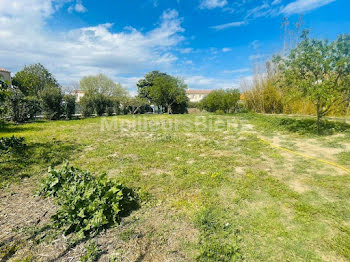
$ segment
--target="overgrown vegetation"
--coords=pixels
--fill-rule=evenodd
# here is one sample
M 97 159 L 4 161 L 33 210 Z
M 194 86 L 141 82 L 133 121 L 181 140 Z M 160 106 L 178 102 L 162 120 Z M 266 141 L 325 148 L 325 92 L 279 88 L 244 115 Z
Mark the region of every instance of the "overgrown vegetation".
M 88 172 L 77 169 L 68 165 L 70 164 L 66 163 L 61 169 L 54 169 L 50 168 L 48 177 L 41 183 L 38 195 L 46 197 L 55 197 L 60 208 L 54 216 L 52 216 L 55 226 L 63 230 L 65 234 L 76 233 L 81 237 L 85 237 L 96 234 L 112 225 L 120 222 L 122 217 L 126 216 L 133 210 L 138 209 L 138 202 L 137 197 L 132 190 L 114 182 L 108 179 L 106 175 L 98 176 L 93 176 Z
M 216 90 L 212 92 L 203 99 L 200 103 L 200 107 L 203 109 L 207 110 L 209 112 L 217 112 L 221 111 L 225 113 L 231 113 L 236 111 L 238 107 L 238 102 L 240 99 L 240 91 L 237 89 L 228 89 L 226 90 Z
M 243 87 L 246 91 L 244 94 L 244 98 L 249 109 L 261 113 L 288 113 L 315 114 L 317 117 L 317 123 L 316 127 L 319 133 L 321 133 L 322 125 L 322 120 L 326 115 L 333 114 L 345 114 L 349 111 L 350 99 L 350 35 L 339 35 L 335 41 L 321 40 L 309 37 L 309 30 L 305 30 L 300 34 L 300 38 L 296 38 L 297 45 L 281 55 L 276 55 L 272 60 L 267 62 L 264 70 L 256 73 L 252 83 L 243 82 Z

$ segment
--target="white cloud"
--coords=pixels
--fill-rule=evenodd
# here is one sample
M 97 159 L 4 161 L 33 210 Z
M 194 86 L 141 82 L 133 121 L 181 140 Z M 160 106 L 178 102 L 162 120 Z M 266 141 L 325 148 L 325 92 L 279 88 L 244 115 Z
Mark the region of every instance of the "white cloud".
M 200 8 L 203 9 L 208 9 L 221 8 L 227 5 L 227 0 L 202 0 L 201 5 L 200 3 Z
M 0 41 L 0 56 L 1 66 L 16 72 L 25 65 L 40 62 L 50 70 L 63 85 L 89 74 L 104 73 L 112 77 L 124 74 L 135 75 L 142 75 L 146 72 L 155 68 L 162 70 L 167 70 L 177 58 L 172 52 L 184 38 L 180 35 L 184 30 L 181 25 L 181 21 L 176 10 L 169 10 L 163 13 L 158 26 L 147 32 L 141 32 L 133 28 L 129 28 L 119 32 L 112 32 L 112 24 L 108 23 L 95 26 L 79 28 L 70 31 L 58 32 L 51 32 L 46 29 L 47 20 L 60 8 L 71 1 L 67 0 L 0 0 L 0 38 L 7 41 Z
M 194 51 L 193 48 L 182 48 L 178 50 L 180 53 L 184 54 L 188 54 L 193 52 Z
M 281 13 L 289 15 L 292 14 L 303 13 L 320 7 L 336 1 L 337 0 L 297 0 L 293 2 L 284 7 L 281 11 Z
M 77 0 L 74 4 L 69 7 L 68 10 L 69 12 L 73 12 L 74 11 L 79 13 L 83 13 L 87 12 L 87 10 L 85 6 L 83 5 L 81 0 Z
M 234 22 L 223 24 L 218 25 L 209 27 L 216 30 L 223 30 L 229 28 L 235 27 L 239 27 L 247 24 L 247 22 L 243 21 L 237 21 L 239 22 Z
M 238 80 L 228 79 L 224 79 L 208 77 L 198 75 L 196 76 L 188 76 L 184 77 L 185 82 L 191 90 L 192 89 L 218 89 L 237 88 L 238 86 Z
M 233 50 L 230 48 L 222 48 L 222 52 L 230 52 Z

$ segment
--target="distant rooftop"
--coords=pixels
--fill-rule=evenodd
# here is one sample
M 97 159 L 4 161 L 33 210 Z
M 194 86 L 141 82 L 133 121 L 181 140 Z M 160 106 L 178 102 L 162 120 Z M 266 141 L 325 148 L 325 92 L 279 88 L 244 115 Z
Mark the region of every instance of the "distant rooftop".
M 209 94 L 213 91 L 211 90 L 192 90 L 188 89 L 187 91 L 186 89 L 186 94 Z
M 0 71 L 5 72 L 6 72 L 10 73 L 11 72 L 3 68 L 0 68 Z

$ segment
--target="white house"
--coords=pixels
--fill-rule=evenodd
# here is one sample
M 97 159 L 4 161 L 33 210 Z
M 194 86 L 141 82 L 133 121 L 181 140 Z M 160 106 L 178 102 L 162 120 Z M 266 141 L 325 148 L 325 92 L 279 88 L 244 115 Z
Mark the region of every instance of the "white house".
M 191 90 L 189 88 L 186 92 L 187 97 L 189 98 L 190 102 L 198 102 L 200 101 L 205 97 L 213 91 L 211 90 Z
M 11 79 L 11 72 L 5 69 L 1 68 L 0 69 L 0 78 L 3 78 L 3 80 L 7 81 L 11 84 L 10 85 L 12 84 Z
M 81 90 L 74 90 L 72 94 L 76 96 L 76 101 L 77 103 L 80 102 L 81 98 L 84 97 L 85 93 L 85 91 Z

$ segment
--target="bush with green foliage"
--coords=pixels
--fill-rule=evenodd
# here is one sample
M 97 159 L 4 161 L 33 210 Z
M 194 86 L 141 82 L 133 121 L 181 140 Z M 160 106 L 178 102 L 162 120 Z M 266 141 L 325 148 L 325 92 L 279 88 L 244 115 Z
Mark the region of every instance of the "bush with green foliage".
M 10 88 L 8 94 L 9 94 L 6 99 L 6 103 L 5 105 L 7 114 L 12 121 L 17 122 L 23 122 L 34 118 L 41 110 L 41 105 L 40 99 L 34 96 L 26 96 L 17 88 Z
M 4 110 L 5 106 L 4 105 L 5 100 L 8 95 L 8 87 L 9 87 L 8 83 L 4 80 L 2 76 L 0 74 L 0 114 L 2 114 Z
M 200 108 L 200 102 L 189 102 L 188 104 L 188 108 Z
M 93 96 L 94 109 L 95 113 L 99 116 L 102 116 L 105 112 L 106 114 L 107 102 L 107 98 L 104 94 L 100 93 L 98 93 L 94 95 Z
M 106 113 L 108 116 L 112 116 L 114 112 L 114 99 L 110 97 L 106 97 Z
M 43 113 L 46 119 L 55 120 L 59 119 L 62 113 L 62 107 L 63 95 L 60 88 L 58 87 L 46 87 L 40 92 L 40 96 L 42 101 L 42 105 Z
M 207 96 L 200 102 L 201 108 L 202 108 L 210 112 L 222 111 L 226 113 L 230 113 L 235 111 L 237 108 L 238 102 L 240 99 L 240 93 L 238 89 L 228 89 L 226 90 L 216 90 L 212 92 Z
M 95 114 L 99 116 L 101 116 L 105 113 L 107 112 L 107 108 L 110 108 L 108 109 L 110 113 L 113 108 L 112 106 L 111 108 L 112 102 L 111 97 L 107 97 L 107 96 L 101 93 L 94 94 L 90 93 L 88 93 L 84 95 L 80 101 L 80 104 L 82 109 L 82 113 L 84 117 L 91 116 L 89 115 Z
M 0 138 L 0 156 L 9 154 L 14 153 L 12 154 L 17 154 L 22 153 L 26 146 L 25 142 L 24 144 L 25 138 L 23 137 L 17 137 L 13 136 L 11 137 L 4 137 Z
M 39 63 L 27 66 L 26 66 L 20 71 L 16 73 L 12 80 L 12 84 L 20 89 L 26 96 L 28 95 L 35 96 L 39 96 L 40 92 L 44 90 L 47 86 L 54 87 L 60 87 L 57 81 L 51 73 L 42 65 Z
M 65 115 L 67 119 L 72 119 L 72 118 L 75 113 L 76 101 L 76 97 L 73 95 L 65 95 L 63 99 L 63 110 Z
M 56 226 L 63 229 L 65 234 L 76 233 L 82 237 L 96 234 L 102 230 L 116 223 L 120 222 L 122 217 L 126 216 L 133 210 L 139 208 L 138 199 L 133 190 L 108 179 L 106 175 L 98 176 L 94 176 L 87 172 L 71 167 L 67 163 L 60 169 L 49 169 L 49 176 L 41 183 L 38 194 L 47 197 L 56 197 L 60 208 L 52 218 Z
M 86 94 L 81 99 L 79 103 L 80 107 L 81 107 L 82 115 L 85 117 L 92 116 L 90 115 L 94 114 L 94 103 L 93 96 Z
M 83 262 L 93 262 L 97 261 L 100 255 L 101 251 L 99 248 L 98 244 L 94 241 L 89 241 L 86 246 L 84 255 L 80 257 L 80 261 Z

